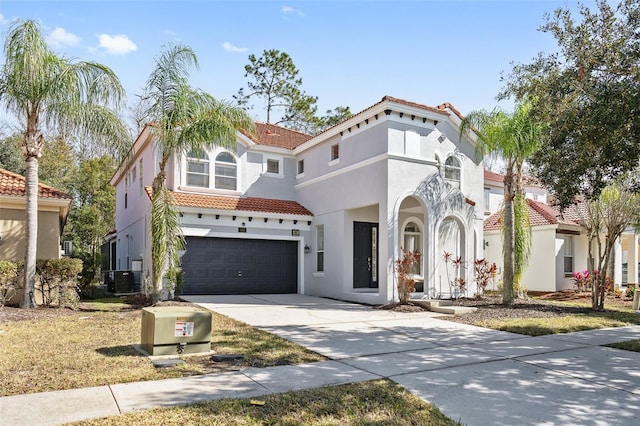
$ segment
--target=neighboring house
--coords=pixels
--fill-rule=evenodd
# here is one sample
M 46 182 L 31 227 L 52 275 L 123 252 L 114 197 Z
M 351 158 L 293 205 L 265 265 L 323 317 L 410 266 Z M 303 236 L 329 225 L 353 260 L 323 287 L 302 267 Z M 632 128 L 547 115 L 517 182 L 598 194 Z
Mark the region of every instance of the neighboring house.
M 26 254 L 26 198 L 25 177 L 0 168 L 0 260 L 6 260 L 23 262 Z M 38 186 L 38 230 L 36 255 L 38 259 L 56 259 L 61 257 L 61 243 L 60 239 L 72 201 L 70 195 L 41 183 Z M 18 303 L 22 296 L 21 292 L 6 302 L 8 303 Z M 40 297 L 36 295 L 36 303 L 41 303 Z
M 484 170 L 484 200 L 485 216 L 488 216 L 500 210 L 502 206 L 504 195 L 504 175 L 487 170 Z M 530 177 L 524 177 L 525 197 L 532 200 L 547 203 L 547 190 L 538 184 L 536 180 Z
M 554 292 L 574 288 L 573 281 L 573 272 L 586 270 L 587 266 L 587 254 L 588 248 L 586 236 L 577 215 L 567 215 L 561 216 L 557 210 L 542 202 L 527 199 L 530 221 L 532 227 L 531 240 L 531 253 L 528 266 L 523 275 L 521 284 L 528 291 Z M 484 256 L 490 262 L 495 262 L 502 272 L 503 261 L 502 240 L 502 212 L 498 211 L 487 218 L 484 223 L 484 239 L 485 243 Z
M 531 252 L 529 264 L 523 275 L 522 284 L 527 291 L 551 292 L 574 289 L 573 273 L 587 270 L 588 242 L 581 214 L 577 210 L 581 205 L 575 206 L 560 213 L 558 209 L 547 204 L 547 192 L 530 177 L 525 189 L 532 229 Z M 503 262 L 501 223 L 501 204 L 503 176 L 494 172 L 485 171 L 485 205 L 489 205 L 484 214 L 491 214 L 484 220 L 484 256 L 488 261 L 497 263 L 500 281 Z M 622 236 L 615 249 L 614 258 L 614 283 L 624 286 L 628 283 L 636 283 L 638 279 L 638 239 L 633 230 L 627 230 Z M 490 195 L 486 194 L 490 187 Z
M 0 168 L 0 260 L 24 261 L 26 250 L 26 204 L 25 177 Z M 71 198 L 68 194 L 41 183 L 38 186 L 38 234 L 37 259 L 56 258 L 61 258 L 61 244 L 60 239 L 69 211 L 71 203 Z
M 167 173 L 167 186 L 172 192 L 182 218 L 182 227 L 188 245 L 182 259 L 185 294 L 299 293 L 376 304 L 397 300 L 395 262 L 401 255 L 401 248 L 420 251 L 424 255 L 414 274 L 422 293 L 436 296 L 448 294 L 447 276 L 442 254 L 447 251 L 471 263 L 482 245 L 482 224 L 483 164 L 476 159 L 474 141 L 459 138 L 460 113 L 448 104 L 431 107 L 386 96 L 379 102 L 313 137 L 271 124 L 257 123 L 257 136 L 254 140 L 239 132 L 235 152 L 216 147 L 198 157 L 192 153 L 172 160 Z M 157 171 L 158 160 L 151 126 L 146 126 L 135 141 L 129 161 L 122 164 L 110 182 L 116 187 L 116 230 L 110 241 L 111 265 L 115 270 L 139 270 L 142 283 L 150 276 L 150 199 L 147 191 Z M 461 272 L 468 283 L 472 282 L 470 267 Z

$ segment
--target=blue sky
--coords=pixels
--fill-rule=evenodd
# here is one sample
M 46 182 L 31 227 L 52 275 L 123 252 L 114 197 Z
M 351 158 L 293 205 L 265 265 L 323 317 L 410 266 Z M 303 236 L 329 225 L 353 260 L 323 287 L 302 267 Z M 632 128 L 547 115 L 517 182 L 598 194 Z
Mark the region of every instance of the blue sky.
M 153 59 L 167 42 L 182 43 L 192 46 L 198 57 L 201 69 L 192 73 L 191 83 L 221 99 L 230 99 L 245 82 L 244 69 L 249 54 L 260 55 L 266 48 L 288 52 L 299 70 L 307 94 L 317 96 L 320 113 L 342 104 L 356 113 L 388 95 L 428 105 L 450 102 L 463 113 L 482 108 L 490 109 L 497 105 L 495 97 L 501 88 L 500 73 L 511 69 L 511 62 L 528 62 L 540 51 L 549 53 L 557 48 L 552 36 L 538 31 L 545 13 L 560 7 L 576 8 L 577 2 L 569 0 L 454 0 L 393 1 L 373 0 L 319 1 L 113 0 L 38 1 L 34 0 L 0 0 L 0 27 L 3 42 L 8 24 L 15 19 L 34 19 L 40 22 L 52 48 L 65 56 L 104 63 L 115 71 L 126 89 L 129 103 L 135 103 L 153 66 Z M 264 120 L 264 112 L 258 106 L 250 113 L 255 119 Z M 587 0 L 583 4 L 593 6 L 595 1 Z

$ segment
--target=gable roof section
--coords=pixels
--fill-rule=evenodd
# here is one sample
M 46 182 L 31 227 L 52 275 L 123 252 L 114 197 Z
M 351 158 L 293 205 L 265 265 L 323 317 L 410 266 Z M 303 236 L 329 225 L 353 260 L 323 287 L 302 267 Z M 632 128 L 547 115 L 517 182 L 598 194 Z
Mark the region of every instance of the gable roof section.
M 0 168 L 0 195 L 23 197 L 26 197 L 26 178 L 23 176 L 4 169 Z M 55 199 L 70 200 L 71 196 L 62 191 L 42 183 L 38 183 L 38 197 L 42 198 Z
M 277 125 L 266 123 L 256 122 L 257 144 L 262 145 L 288 149 L 293 149 L 312 138 L 313 136 Z
M 172 191 L 171 194 L 177 206 L 184 207 L 201 208 L 217 210 L 242 211 L 261 213 L 286 214 L 304 216 L 314 216 L 311 212 L 295 201 L 249 197 L 242 198 L 204 194 L 177 192 Z M 150 199 L 153 191 L 150 187 L 145 187 L 147 193 Z
M 581 226 L 575 218 L 566 214 L 563 217 L 557 209 L 544 203 L 532 200 L 533 199 L 527 199 L 530 221 L 532 227 L 536 227 L 552 225 L 567 225 L 571 227 Z M 502 221 L 502 211 L 499 211 L 486 218 L 483 224 L 483 231 L 489 231 L 501 229 Z

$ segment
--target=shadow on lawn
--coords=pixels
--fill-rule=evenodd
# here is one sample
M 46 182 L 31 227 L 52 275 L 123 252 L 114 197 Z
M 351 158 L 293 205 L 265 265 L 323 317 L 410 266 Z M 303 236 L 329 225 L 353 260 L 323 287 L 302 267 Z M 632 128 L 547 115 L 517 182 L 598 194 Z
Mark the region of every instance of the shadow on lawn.
M 142 357 L 146 356 L 139 351 L 131 345 L 120 345 L 116 346 L 106 347 L 95 349 L 100 354 L 109 357 L 125 357 L 123 356 L 132 357 Z

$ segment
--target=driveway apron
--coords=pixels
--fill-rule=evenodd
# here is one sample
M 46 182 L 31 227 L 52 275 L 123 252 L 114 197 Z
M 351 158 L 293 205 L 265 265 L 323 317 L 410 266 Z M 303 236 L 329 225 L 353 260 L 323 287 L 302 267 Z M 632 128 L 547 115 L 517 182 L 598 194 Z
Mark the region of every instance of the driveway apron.
M 439 319 L 441 315 L 428 312 L 412 313 L 398 313 L 341 301 L 294 294 L 282 295 L 212 296 L 186 296 L 186 300 L 293 341 L 334 360 L 372 375 L 391 379 L 426 401 L 434 404 L 447 416 L 468 425 L 638 425 L 640 421 L 640 354 L 599 346 L 610 343 L 640 338 L 640 326 L 635 326 L 540 337 L 532 337 L 481 328 Z

